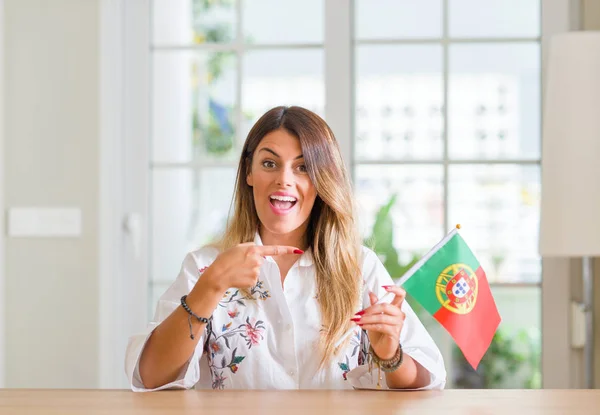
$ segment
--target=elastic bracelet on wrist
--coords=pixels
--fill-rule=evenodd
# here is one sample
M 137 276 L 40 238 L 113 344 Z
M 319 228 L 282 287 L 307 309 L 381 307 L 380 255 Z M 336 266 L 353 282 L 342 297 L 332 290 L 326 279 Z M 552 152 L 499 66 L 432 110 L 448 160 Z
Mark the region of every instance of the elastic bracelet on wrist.
M 402 347 L 400 344 L 394 356 L 387 360 L 383 360 L 379 358 L 371 346 L 370 345 L 370 350 L 373 361 L 383 372 L 389 372 L 387 373 L 393 372 L 398 369 L 398 367 L 402 364 L 403 360 L 403 352 Z
M 193 340 L 195 337 L 193 333 L 192 324 L 192 317 L 194 317 L 198 322 L 202 323 L 207 324 L 212 320 L 212 316 L 208 317 L 210 318 L 201 317 L 195 314 L 189 307 L 186 302 L 187 295 L 185 295 L 181 297 L 181 304 L 184 310 L 189 314 L 188 319 L 189 328 L 190 332 L 190 338 Z

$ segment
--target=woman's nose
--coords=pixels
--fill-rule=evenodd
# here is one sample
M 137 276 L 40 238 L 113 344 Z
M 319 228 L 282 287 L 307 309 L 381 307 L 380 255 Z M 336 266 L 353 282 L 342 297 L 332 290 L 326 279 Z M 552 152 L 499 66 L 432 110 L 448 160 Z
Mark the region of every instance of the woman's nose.
M 282 169 L 281 169 L 279 174 L 277 178 L 277 184 L 280 186 L 288 187 L 292 186 L 292 185 L 294 181 L 294 177 L 292 169 L 288 168 L 284 168 Z

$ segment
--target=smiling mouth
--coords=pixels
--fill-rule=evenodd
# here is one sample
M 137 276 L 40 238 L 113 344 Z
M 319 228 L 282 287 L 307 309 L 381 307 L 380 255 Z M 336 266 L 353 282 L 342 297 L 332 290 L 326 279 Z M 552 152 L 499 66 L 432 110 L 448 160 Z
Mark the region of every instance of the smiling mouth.
M 294 197 L 288 196 L 270 196 L 270 204 L 276 209 L 281 211 L 285 211 L 289 210 L 294 207 L 298 200 Z

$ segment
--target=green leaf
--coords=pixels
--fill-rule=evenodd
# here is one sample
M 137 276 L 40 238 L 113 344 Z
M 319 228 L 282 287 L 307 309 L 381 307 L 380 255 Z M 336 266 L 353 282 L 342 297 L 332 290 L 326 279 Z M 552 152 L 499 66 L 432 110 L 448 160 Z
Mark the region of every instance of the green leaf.
M 390 199 L 387 204 L 380 208 L 376 216 L 370 241 L 375 250 L 375 252 L 380 253 L 392 254 L 395 250 L 393 246 L 393 226 L 392 219 L 390 215 L 390 211 L 396 201 L 397 196 L 395 193 Z
M 238 364 L 244 360 L 245 358 L 245 356 L 237 356 L 233 359 L 232 364 Z
M 365 245 L 370 246 L 381 259 L 384 266 L 394 281 L 402 277 L 406 272 L 411 267 L 419 260 L 419 256 L 413 253 L 409 263 L 401 263 L 399 254 L 393 244 L 394 236 L 394 226 L 391 214 L 391 210 L 397 199 L 397 195 L 393 194 L 386 204 L 381 207 L 376 215 L 375 223 L 374 223 L 371 236 L 364 241 Z M 427 311 L 411 298 L 407 297 L 409 303 L 415 312 L 420 318 Z

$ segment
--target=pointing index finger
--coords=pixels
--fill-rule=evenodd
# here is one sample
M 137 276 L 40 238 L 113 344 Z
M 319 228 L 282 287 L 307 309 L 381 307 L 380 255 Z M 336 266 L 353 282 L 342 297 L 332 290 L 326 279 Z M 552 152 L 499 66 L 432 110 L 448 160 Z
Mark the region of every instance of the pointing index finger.
M 304 253 L 303 251 L 295 247 L 289 246 L 284 246 L 274 245 L 270 246 L 270 245 L 257 247 L 260 254 L 266 256 L 274 256 L 290 254 L 295 254 L 299 255 Z

